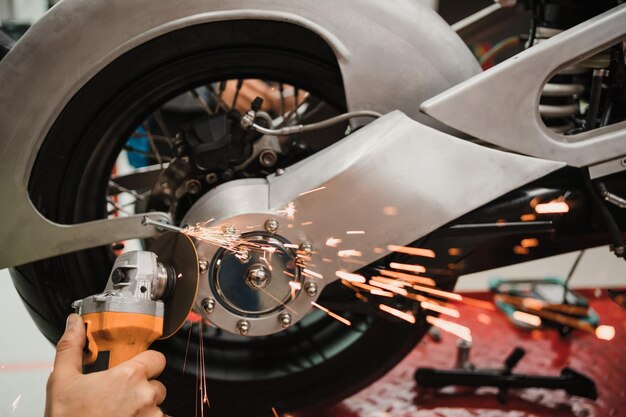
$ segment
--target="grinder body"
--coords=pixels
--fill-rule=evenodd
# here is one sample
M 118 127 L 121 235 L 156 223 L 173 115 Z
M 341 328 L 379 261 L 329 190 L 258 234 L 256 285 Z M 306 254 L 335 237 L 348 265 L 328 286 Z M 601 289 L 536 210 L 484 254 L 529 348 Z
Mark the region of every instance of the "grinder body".
M 121 255 L 116 259 L 104 292 L 74 302 L 73 306 L 82 317 L 85 325 L 87 341 L 83 359 L 83 367 L 85 373 L 108 369 L 148 349 L 149 345 L 163 335 L 164 317 L 164 300 L 174 292 L 176 277 L 172 268 L 158 262 L 156 253 L 145 251 L 133 251 Z

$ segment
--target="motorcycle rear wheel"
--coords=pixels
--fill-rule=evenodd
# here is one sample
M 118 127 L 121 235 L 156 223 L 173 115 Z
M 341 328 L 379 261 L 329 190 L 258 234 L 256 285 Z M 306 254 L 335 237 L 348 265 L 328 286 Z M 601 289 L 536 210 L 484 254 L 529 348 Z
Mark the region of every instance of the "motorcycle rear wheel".
M 181 92 L 203 83 L 236 78 L 255 78 L 282 81 L 312 92 L 338 110 L 345 110 L 345 101 L 339 68 L 329 47 L 312 33 L 285 23 L 257 21 L 227 21 L 189 27 L 175 31 L 138 46 L 108 65 L 84 85 L 67 104 L 49 131 L 37 157 L 30 179 L 29 193 L 38 210 L 52 220 L 66 225 L 107 217 L 104 202 L 110 172 L 125 140 L 153 109 Z M 378 317 L 354 313 L 348 314 L 354 325 L 348 328 L 326 317 L 315 315 L 286 332 L 268 337 L 247 339 L 224 335 L 214 331 L 203 331 L 207 392 L 211 402 L 210 415 L 228 416 L 271 415 L 271 406 L 284 413 L 342 399 L 374 381 L 400 361 L 424 335 L 427 325 L 412 326 Z M 72 301 L 102 291 L 115 255 L 110 247 L 102 247 L 44 260 L 12 269 L 13 281 L 29 312 L 44 335 L 54 343 L 60 336 Z M 202 374 L 195 366 L 199 345 L 188 341 L 189 334 L 199 338 L 198 329 L 189 324 L 174 338 L 157 343 L 154 347 L 167 355 L 168 366 L 162 378 L 168 389 L 164 411 L 178 417 L 195 415 L 198 377 Z

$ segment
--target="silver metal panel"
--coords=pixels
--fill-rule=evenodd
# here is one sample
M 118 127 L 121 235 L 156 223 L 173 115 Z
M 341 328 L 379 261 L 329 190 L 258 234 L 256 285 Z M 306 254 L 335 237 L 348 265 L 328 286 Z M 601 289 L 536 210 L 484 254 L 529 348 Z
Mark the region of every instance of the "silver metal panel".
M 3 208 L 3 216 L 7 220 L 0 230 L 0 235 L 4 243 L 0 255 L 0 268 L 23 264 L 57 255 L 100 246 L 135 238 L 146 238 L 154 236 L 156 232 L 155 228 L 142 226 L 141 219 L 144 215 L 140 215 L 95 221 L 74 225 L 63 225 L 51 222 L 42 216 L 30 205 L 30 201 L 26 199 L 27 211 L 23 211 L 24 205 L 17 200 L 5 200 L 6 195 L 2 194 Z M 157 221 L 169 221 L 169 215 L 162 213 L 147 213 L 150 218 Z M 19 207 L 22 211 L 17 211 Z
M 82 226 L 64 227 L 45 221 L 29 201 L 26 189 L 31 168 L 46 133 L 70 98 L 101 69 L 128 50 L 163 34 L 192 25 L 234 19 L 259 19 L 292 23 L 315 32 L 330 45 L 337 57 L 342 73 L 349 109 L 373 109 L 382 113 L 397 109 L 428 123 L 438 123 L 418 113 L 418 103 L 479 72 L 477 63 L 461 40 L 435 12 L 413 0 L 396 0 L 393 4 L 372 0 L 354 0 L 338 2 L 330 0 L 307 1 L 303 0 L 181 0 L 174 2 L 163 0 L 110 0 L 105 2 L 88 0 L 65 0 L 57 5 L 21 39 L 3 60 L 0 69 L 0 198 L 3 203 L 3 218 L 12 220 L 0 225 L 0 237 L 7 248 L 0 256 L 0 266 L 4 267 L 132 237 L 145 237 L 150 228 L 143 229 L 133 220 L 113 220 Z
M 448 125 L 476 137 L 499 146 L 525 154 L 553 160 L 559 160 L 573 166 L 589 166 L 626 155 L 626 122 L 572 136 L 564 136 L 548 130 L 540 119 L 538 109 L 541 90 L 547 80 L 562 67 L 592 55 L 616 42 L 626 34 L 626 3 L 545 41 L 470 79 L 423 103 L 421 110 Z
M 311 269 L 324 277 L 317 282 L 321 287 L 335 280 L 337 270 L 353 271 L 376 260 L 389 253 L 388 245 L 405 245 L 507 192 L 565 166 L 560 162 L 548 161 L 495 150 L 470 143 L 421 124 L 396 111 L 386 115 L 334 145 L 291 167 L 281 176 L 271 176 L 264 180 L 244 180 L 234 181 L 202 197 L 185 217 L 184 222 L 195 223 L 214 218 L 212 225 L 233 224 L 241 231 L 260 229 L 267 218 L 277 218 L 281 226 L 277 233 L 294 244 L 309 243 L 313 246 Z M 265 195 L 270 199 L 253 199 L 256 203 L 248 206 L 247 214 L 238 208 L 250 200 L 249 195 Z M 210 259 L 216 249 L 210 246 L 198 246 L 199 255 Z M 292 220 L 282 210 L 292 202 L 296 211 Z M 342 240 L 334 247 L 328 246 L 327 241 L 332 238 Z M 338 251 L 353 250 L 353 256 L 341 257 Z M 228 213 L 240 213 L 232 217 Z

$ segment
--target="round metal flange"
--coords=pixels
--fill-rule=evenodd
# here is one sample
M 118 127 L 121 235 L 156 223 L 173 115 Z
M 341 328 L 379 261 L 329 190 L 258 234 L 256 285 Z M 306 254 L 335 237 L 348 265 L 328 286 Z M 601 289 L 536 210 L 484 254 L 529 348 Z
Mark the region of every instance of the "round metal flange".
M 195 311 L 216 326 L 231 333 L 248 336 L 263 336 L 283 331 L 295 324 L 311 311 L 311 302 L 316 300 L 324 285 L 323 280 L 302 274 L 298 259 L 301 241 L 292 243 L 280 234 L 278 230 L 271 232 L 266 231 L 267 220 L 271 220 L 272 216 L 265 213 L 256 213 L 236 216 L 211 225 L 213 227 L 221 227 L 225 225 L 238 231 L 249 231 L 242 234 L 242 239 L 250 244 L 246 246 L 247 256 L 243 257 L 229 250 L 201 241 L 194 241 L 201 258 L 209 260 L 210 264 L 206 271 L 201 273 Z M 200 222 L 200 219 L 184 219 L 188 223 Z

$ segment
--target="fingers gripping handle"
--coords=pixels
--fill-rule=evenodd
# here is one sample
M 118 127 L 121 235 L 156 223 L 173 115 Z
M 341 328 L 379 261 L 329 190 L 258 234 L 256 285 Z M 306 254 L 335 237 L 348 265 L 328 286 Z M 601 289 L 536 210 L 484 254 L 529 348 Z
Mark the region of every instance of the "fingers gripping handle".
M 87 341 L 83 357 L 83 367 L 85 374 L 108 369 L 131 358 L 148 349 L 152 342 L 161 337 L 163 330 L 163 318 L 144 314 L 115 312 L 99 312 L 84 314 L 82 317 L 85 324 Z

